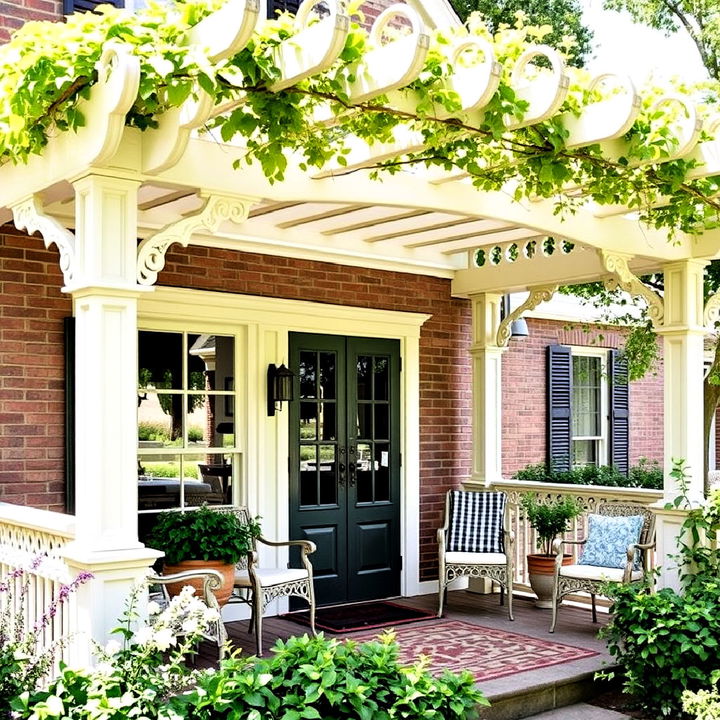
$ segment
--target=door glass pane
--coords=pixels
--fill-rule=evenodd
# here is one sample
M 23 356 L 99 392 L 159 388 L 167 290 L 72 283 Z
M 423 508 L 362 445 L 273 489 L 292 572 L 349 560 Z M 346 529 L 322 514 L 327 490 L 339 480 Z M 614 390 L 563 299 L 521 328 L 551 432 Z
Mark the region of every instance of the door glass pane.
M 182 333 L 141 331 L 138 334 L 138 374 L 140 387 L 144 388 L 151 387 L 157 389 L 182 389 Z
M 320 352 L 320 385 L 321 397 L 325 399 L 336 399 L 337 395 L 336 384 L 336 354 L 331 352 Z
M 324 402 L 318 405 L 319 417 L 319 439 L 324 440 L 337 440 L 336 407 L 334 402 Z
M 318 504 L 317 467 L 317 460 L 316 447 L 313 445 L 304 445 L 300 447 L 300 506 L 310 506 Z
M 335 458 L 336 447 L 331 445 L 321 445 L 319 448 L 320 460 L 320 505 L 337 504 L 336 463 Z
M 372 412 L 373 406 L 369 403 L 357 404 L 358 421 L 357 434 L 358 438 L 367 439 L 372 439 Z
M 299 377 L 300 379 L 300 398 L 316 398 L 316 362 L 317 354 L 314 352 L 305 351 L 300 353 Z
M 372 357 L 368 356 L 358 356 L 356 365 L 357 367 L 357 396 L 358 400 L 368 400 L 372 399 Z
M 389 358 L 383 357 L 374 357 L 374 400 L 389 400 Z
M 389 439 L 389 405 L 383 404 L 374 404 L 374 416 L 375 420 L 374 431 L 374 439 Z
M 390 464 L 389 445 L 384 443 L 377 443 L 375 446 L 375 460 L 374 464 L 375 476 L 375 494 L 374 498 L 375 502 L 390 501 Z
M 364 443 L 360 443 L 357 447 L 356 472 L 357 503 L 369 503 L 373 501 L 373 474 L 372 469 L 373 463 L 370 444 Z
M 317 413 L 318 407 L 315 402 L 301 402 L 300 407 L 300 440 L 313 440 L 317 439 Z

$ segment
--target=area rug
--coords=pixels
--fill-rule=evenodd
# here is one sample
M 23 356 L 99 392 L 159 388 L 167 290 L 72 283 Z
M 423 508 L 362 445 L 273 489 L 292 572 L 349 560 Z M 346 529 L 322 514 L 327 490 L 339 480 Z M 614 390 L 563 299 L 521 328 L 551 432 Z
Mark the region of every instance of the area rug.
M 430 669 L 433 674 L 440 675 L 445 668 L 456 672 L 466 669 L 480 682 L 595 656 L 598 652 L 540 639 L 452 620 L 439 620 L 435 623 L 420 626 L 398 628 L 395 632 L 396 639 L 400 647 L 400 657 L 403 662 L 411 663 L 421 654 L 431 657 Z M 379 633 L 375 632 L 354 633 L 347 639 L 362 642 L 376 638 Z
M 423 620 L 435 618 L 435 614 L 387 601 L 381 601 L 339 606 L 323 607 L 316 610 L 315 624 L 317 629 L 333 633 L 343 633 L 387 627 Z M 310 623 L 308 610 L 286 614 L 280 617 L 308 626 Z

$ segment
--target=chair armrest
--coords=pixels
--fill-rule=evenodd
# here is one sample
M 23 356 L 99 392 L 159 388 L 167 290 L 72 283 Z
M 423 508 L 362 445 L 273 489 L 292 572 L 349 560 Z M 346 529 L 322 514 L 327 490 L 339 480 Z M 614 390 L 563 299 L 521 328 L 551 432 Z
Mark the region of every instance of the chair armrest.
M 192 570 L 179 572 L 166 575 L 152 575 L 148 577 L 148 583 L 164 586 L 175 583 L 181 583 L 186 580 L 199 579 L 203 579 L 203 599 L 210 607 L 220 610 L 213 590 L 218 590 L 222 587 L 224 579 L 222 575 L 217 571 L 209 568 L 202 570 Z
M 258 542 L 272 547 L 297 546 L 301 547 L 301 551 L 303 555 L 313 554 L 316 550 L 316 545 L 313 541 L 305 540 L 273 541 L 272 541 L 261 536 L 257 538 Z
M 655 547 L 655 542 L 652 543 L 641 544 L 639 543 L 630 544 L 627 549 L 627 556 L 628 566 L 634 565 L 637 550 L 642 551 L 644 556 L 647 552 Z
M 560 538 L 554 540 L 552 546 L 552 554 L 557 555 L 562 554 L 562 549 L 563 545 L 583 545 L 587 542 L 587 538 L 579 540 L 567 540 Z
M 503 530 L 505 547 L 508 548 L 514 546 L 515 536 L 515 532 L 511 529 L 509 530 Z

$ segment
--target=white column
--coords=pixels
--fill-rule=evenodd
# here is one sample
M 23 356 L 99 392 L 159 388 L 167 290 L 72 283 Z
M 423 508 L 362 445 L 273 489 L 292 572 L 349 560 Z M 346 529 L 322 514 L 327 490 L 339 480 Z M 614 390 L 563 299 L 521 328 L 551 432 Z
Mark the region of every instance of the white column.
M 686 461 L 690 498 L 693 505 L 703 501 L 703 385 L 704 363 L 703 340 L 705 333 L 703 322 L 703 273 L 707 261 L 688 260 L 664 265 L 664 319 L 657 331 L 664 339 L 664 502 L 672 501 L 679 493 L 676 482 L 670 476 L 674 460 L 682 459 Z M 662 566 L 661 587 L 678 587 L 677 562 L 671 557 L 677 553 L 677 540 L 684 517 L 684 512 L 658 510 L 657 553 L 658 564 Z
M 119 618 L 132 586 L 144 577 L 159 553 L 144 548 L 137 538 L 137 297 L 145 290 L 136 284 L 137 193 L 138 181 L 89 174 L 74 183 L 76 194 L 76 263 L 71 286 L 65 289 L 72 294 L 76 327 L 75 451 L 76 457 L 76 539 L 67 552 L 68 563 L 76 571 L 87 570 L 96 576 L 78 595 L 78 621 L 84 634 L 102 643 Z M 89 660 L 82 647 L 88 647 L 87 636 L 76 643 L 76 663 Z
M 472 310 L 472 343 L 471 347 L 473 390 L 473 433 L 472 474 L 468 484 L 486 486 L 502 479 L 502 391 L 501 386 L 502 356 L 505 348 L 497 345 L 497 332 L 500 321 L 500 307 L 503 295 L 488 293 L 471 296 Z

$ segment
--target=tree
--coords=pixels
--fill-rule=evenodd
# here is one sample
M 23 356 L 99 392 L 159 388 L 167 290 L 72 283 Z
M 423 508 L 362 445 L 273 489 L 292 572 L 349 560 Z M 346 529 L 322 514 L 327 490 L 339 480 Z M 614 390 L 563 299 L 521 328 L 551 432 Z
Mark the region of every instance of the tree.
M 569 64 L 579 67 L 583 67 L 592 49 L 593 31 L 582 24 L 582 12 L 579 0 L 491 0 L 452 0 L 453 7 L 464 22 L 472 12 L 480 12 L 490 31 L 495 34 L 501 25 L 515 26 L 519 12 L 527 22 L 539 26 L 550 25 L 553 31 L 543 38 L 543 42 L 566 53 Z
M 668 35 L 678 32 L 684 32 L 692 39 L 711 78 L 720 81 L 720 6 L 716 0 L 605 0 L 605 8 L 618 11 L 627 10 L 634 21 L 661 31 Z

